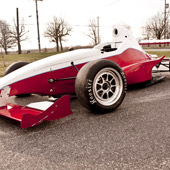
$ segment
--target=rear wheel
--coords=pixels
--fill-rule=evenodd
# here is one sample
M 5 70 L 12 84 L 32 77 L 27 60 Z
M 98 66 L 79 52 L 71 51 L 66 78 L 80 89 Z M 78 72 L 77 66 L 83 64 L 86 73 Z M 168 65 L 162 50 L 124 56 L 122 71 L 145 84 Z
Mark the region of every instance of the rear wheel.
M 23 61 L 19 62 L 16 62 L 8 66 L 6 70 L 4 75 L 7 75 L 12 72 L 30 63 L 26 62 L 21 62 Z M 32 95 L 30 94 L 20 94 L 15 96 L 19 97 L 26 97 Z
M 14 63 L 13 63 L 7 67 L 6 71 L 5 71 L 4 75 L 6 75 L 24 66 L 30 63 L 26 62 L 16 62 Z
M 75 88 L 76 94 L 81 104 L 87 108 L 88 108 L 98 113 L 102 112 L 109 112 L 115 110 L 122 102 L 125 96 L 126 92 L 127 85 L 126 84 L 126 78 L 122 69 L 115 63 L 111 61 L 107 60 L 96 60 L 98 61 L 93 61 L 83 66 L 81 70 L 79 72 L 76 79 Z

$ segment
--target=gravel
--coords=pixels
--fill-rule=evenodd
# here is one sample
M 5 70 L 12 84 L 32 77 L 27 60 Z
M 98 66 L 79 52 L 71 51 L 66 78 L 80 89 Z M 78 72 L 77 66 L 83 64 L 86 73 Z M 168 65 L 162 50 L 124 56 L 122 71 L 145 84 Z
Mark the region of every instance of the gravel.
M 166 81 L 144 88 L 135 88 L 128 90 L 127 94 L 123 103 L 117 110 L 112 113 L 100 115 L 95 114 L 89 111 L 79 104 L 76 98 L 70 102 L 74 114 L 62 119 L 50 122 L 44 122 L 41 124 L 32 128 L 25 129 L 21 129 L 18 123 L 12 120 L 0 116 L 0 170 L 26 170 L 30 169 L 35 170 L 52 170 L 56 169 L 63 170 L 105 170 L 103 169 L 112 170 L 166 170 L 170 169 L 170 76 L 168 73 Z M 16 103 L 26 104 L 33 101 L 46 100 L 47 98 L 34 95 L 23 99 L 19 98 L 10 99 Z

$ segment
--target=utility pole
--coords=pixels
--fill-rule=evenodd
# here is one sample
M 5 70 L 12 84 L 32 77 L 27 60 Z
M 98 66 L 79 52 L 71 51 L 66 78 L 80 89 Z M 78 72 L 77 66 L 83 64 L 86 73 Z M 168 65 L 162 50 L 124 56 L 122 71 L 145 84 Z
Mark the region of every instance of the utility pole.
M 17 29 L 16 27 L 17 31 L 17 35 L 18 49 L 18 54 L 21 54 L 21 50 L 20 39 L 19 24 L 19 12 L 18 8 L 16 8 L 16 12 L 17 24 Z
M 165 0 L 164 9 L 164 24 L 165 30 L 164 35 L 164 39 L 166 39 L 166 0 Z
M 38 0 L 36 0 L 35 1 L 36 9 L 36 13 L 37 27 L 38 41 L 39 53 L 41 53 L 41 49 L 40 36 L 39 24 L 39 20 L 38 9 L 38 1 L 37 3 Z M 43 0 L 39 0 L 40 1 L 41 1 Z
M 164 15 L 165 29 L 164 37 L 166 40 L 167 36 L 166 38 L 167 25 L 167 13 L 166 9 L 169 8 L 169 3 L 165 2 L 167 1 L 165 0 L 164 7 Z
M 98 33 L 98 45 L 100 43 L 100 39 L 99 30 L 99 16 L 97 17 L 97 21 Z
M 167 16 L 166 9 L 169 8 L 169 4 L 165 2 L 167 1 L 165 0 L 164 7 L 164 27 L 165 27 L 164 31 L 165 29 L 164 34 L 164 39 L 167 39 L 167 25 L 168 27 L 167 22 Z M 163 45 L 166 46 L 166 45 L 167 44 Z

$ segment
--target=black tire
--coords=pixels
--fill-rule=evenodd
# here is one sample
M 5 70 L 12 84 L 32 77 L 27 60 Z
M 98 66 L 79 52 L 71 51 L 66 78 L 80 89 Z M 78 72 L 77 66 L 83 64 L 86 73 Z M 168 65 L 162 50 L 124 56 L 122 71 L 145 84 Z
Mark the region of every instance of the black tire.
M 26 62 L 21 62 L 23 61 L 19 62 L 16 62 L 8 66 L 6 70 L 4 75 L 6 75 L 24 66 L 30 63 Z M 15 96 L 19 97 L 27 97 L 31 95 L 32 94 L 20 94 Z
M 16 62 L 8 66 L 4 74 L 5 75 L 6 75 L 24 66 L 30 63 L 24 62 Z
M 116 109 L 122 102 L 125 96 L 127 88 L 126 78 L 124 73 L 122 69 L 120 68 L 118 64 L 109 60 L 95 60 L 84 65 L 78 73 L 75 84 L 75 89 L 77 97 L 81 104 L 87 108 L 97 113 L 105 113 L 110 112 Z

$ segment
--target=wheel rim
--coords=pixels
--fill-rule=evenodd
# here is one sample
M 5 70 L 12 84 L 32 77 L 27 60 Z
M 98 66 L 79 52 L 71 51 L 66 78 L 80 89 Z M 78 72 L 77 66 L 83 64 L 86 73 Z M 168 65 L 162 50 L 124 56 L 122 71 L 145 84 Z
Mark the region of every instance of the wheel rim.
M 119 99 L 122 93 L 123 87 L 123 83 L 122 78 L 119 72 L 116 70 L 112 68 L 105 68 L 101 70 L 100 70 L 96 76 L 95 77 L 93 85 L 93 89 L 94 95 L 97 101 L 101 104 L 105 106 L 110 106 L 116 103 Z

